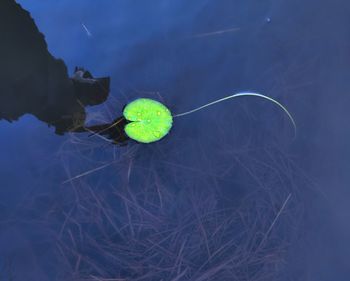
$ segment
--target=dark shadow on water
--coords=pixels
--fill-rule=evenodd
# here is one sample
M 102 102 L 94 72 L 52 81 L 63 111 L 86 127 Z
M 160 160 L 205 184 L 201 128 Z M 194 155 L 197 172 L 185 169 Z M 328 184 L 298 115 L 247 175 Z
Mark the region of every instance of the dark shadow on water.
M 77 67 L 72 78 L 68 77 L 66 64 L 61 60 L 54 58 L 49 52 L 43 35 L 38 29 L 27 11 L 23 10 L 21 6 L 10 0 L 5 0 L 0 2 L 0 12 L 1 22 L 0 33 L 3 39 L 0 45 L 0 56 L 1 64 L 0 75 L 1 79 L 0 88 L 0 118 L 11 122 L 26 114 L 31 114 L 40 120 L 55 128 L 56 134 L 63 134 L 85 124 L 86 112 L 84 107 L 103 103 L 107 99 L 110 89 L 110 81 L 108 77 L 95 79 L 89 72 Z

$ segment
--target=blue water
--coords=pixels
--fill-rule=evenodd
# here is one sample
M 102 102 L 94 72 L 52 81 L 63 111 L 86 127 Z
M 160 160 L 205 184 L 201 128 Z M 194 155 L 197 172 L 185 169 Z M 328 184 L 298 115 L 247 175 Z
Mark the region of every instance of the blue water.
M 162 99 L 174 113 L 179 113 L 230 94 L 242 91 L 256 91 L 278 99 L 286 105 L 295 118 L 298 127 L 297 138 L 293 142 L 293 131 L 288 119 L 273 104 L 249 98 L 227 102 L 176 121 L 170 135 L 161 142 L 153 145 L 124 148 L 106 148 L 90 153 L 67 152 L 66 147 L 77 149 L 71 142 L 71 136 L 56 136 L 51 128 L 29 116 L 11 124 L 1 121 L 0 202 L 0 217 L 3 222 L 0 231 L 0 250 L 2 257 L 13 257 L 17 280 L 52 280 L 64 266 L 57 262 L 54 254 L 55 240 L 52 234 L 64 221 L 60 216 L 49 224 L 43 217 L 54 203 L 61 202 L 71 185 L 62 185 L 63 180 L 114 159 L 113 152 L 123 159 L 118 166 L 101 170 L 83 179 L 99 191 L 108 193 L 107 183 L 117 185 L 128 171 L 130 160 L 135 167 L 128 179 L 136 186 L 146 185 L 148 176 L 145 167 L 157 174 L 166 187 L 179 190 L 180 197 L 186 195 L 186 188 L 201 186 L 220 190 L 235 204 L 259 184 L 277 196 L 281 192 L 279 206 L 290 192 L 293 204 L 301 209 L 294 214 L 300 221 L 291 229 L 290 245 L 284 256 L 285 264 L 279 268 L 278 280 L 349 280 L 350 276 L 349 171 L 350 152 L 348 145 L 350 140 L 349 119 L 350 35 L 350 3 L 344 0 L 310 0 L 260 1 L 256 0 L 140 1 L 86 1 L 47 1 L 19 0 L 20 4 L 29 11 L 46 39 L 50 52 L 56 57 L 64 59 L 71 74 L 75 66 L 84 66 L 96 76 L 112 76 L 111 96 L 106 105 L 90 109 L 91 116 L 98 113 L 111 120 L 119 115 L 124 104 L 140 96 Z M 273 174 L 260 175 L 259 165 L 255 166 L 255 159 L 273 168 L 283 181 L 267 181 Z M 104 145 L 103 141 L 95 139 L 84 145 Z M 282 158 L 293 162 L 294 171 Z M 125 158 L 122 151 L 135 150 Z M 84 30 L 82 23 L 90 30 L 91 36 Z

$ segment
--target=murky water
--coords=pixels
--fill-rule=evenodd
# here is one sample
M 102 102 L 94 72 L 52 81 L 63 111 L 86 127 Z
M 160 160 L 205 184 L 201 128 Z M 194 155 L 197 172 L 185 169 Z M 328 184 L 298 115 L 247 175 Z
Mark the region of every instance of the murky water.
M 150 97 L 163 101 L 176 114 L 235 92 L 256 91 L 278 99 L 286 105 L 296 119 L 298 129 L 297 139 L 293 141 L 293 129 L 283 112 L 270 103 L 252 98 L 229 101 L 175 121 L 171 134 L 159 143 L 148 145 L 130 144 L 126 147 L 112 147 L 100 139 L 74 135 L 56 136 L 52 129 L 29 115 L 14 123 L 0 122 L 1 137 L 1 168 L 0 251 L 7 267 L 15 268 L 14 280 L 53 280 L 65 270 L 76 276 L 82 273 L 92 277 L 137 279 L 146 269 L 124 268 L 114 277 L 112 266 L 123 263 L 111 258 L 105 261 L 107 248 L 114 243 L 122 248 L 123 235 L 114 238 L 115 230 L 125 223 L 131 234 L 149 248 L 157 232 L 169 231 L 167 224 L 153 222 L 158 213 L 171 224 L 179 224 L 185 211 L 195 206 L 213 211 L 229 208 L 241 210 L 246 219 L 231 218 L 240 227 L 248 227 L 241 241 L 246 264 L 230 276 L 222 272 L 221 280 L 253 280 L 261 273 L 261 280 L 348 280 L 350 273 L 349 212 L 349 128 L 348 123 L 350 43 L 349 19 L 350 5 L 346 0 L 227 1 L 109 1 L 16 1 L 31 13 L 40 30 L 44 33 L 51 53 L 65 61 L 71 74 L 75 66 L 83 66 L 98 76 L 111 76 L 111 95 L 106 104 L 89 109 L 89 122 L 110 121 L 119 116 L 124 105 L 137 97 Z M 237 235 L 237 229 L 225 221 L 228 231 L 215 238 L 211 220 L 203 223 L 210 244 L 206 250 L 190 239 L 205 240 L 202 232 L 183 231 L 172 243 L 190 249 L 198 246 L 198 255 L 188 254 L 199 265 L 229 240 L 224 235 Z M 189 265 L 176 274 L 164 275 L 165 280 L 204 280 L 215 280 L 210 270 L 230 259 L 230 250 L 204 266 L 204 275 Z M 153 226 L 140 234 L 127 223 L 127 213 L 120 201 L 129 206 L 133 223 Z M 133 209 L 130 199 L 134 194 L 146 212 Z M 86 176 L 81 173 L 99 168 Z M 108 213 L 100 213 L 103 205 Z M 273 244 L 282 251 L 273 251 Z M 73 181 L 63 182 L 77 176 Z

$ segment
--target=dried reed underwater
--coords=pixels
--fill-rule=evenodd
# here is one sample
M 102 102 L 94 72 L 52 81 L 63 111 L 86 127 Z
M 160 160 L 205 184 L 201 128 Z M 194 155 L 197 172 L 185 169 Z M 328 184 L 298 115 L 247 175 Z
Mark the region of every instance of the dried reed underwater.
M 249 129 L 238 128 L 222 114 L 208 124 L 214 133 L 204 138 L 174 137 L 150 146 L 131 144 L 125 147 L 112 146 L 100 140 L 72 134 L 64 144 L 58 153 L 66 170 L 68 180 L 61 187 L 47 213 L 38 215 L 36 222 L 46 227 L 56 241 L 57 262 L 64 268 L 57 276 L 57 280 L 82 281 L 139 281 L 143 280 L 172 281 L 190 280 L 195 281 L 221 280 L 254 281 L 277 280 L 283 270 L 291 241 L 298 238 L 298 230 L 303 222 L 304 203 L 302 197 L 302 189 L 309 184 L 289 155 L 277 143 L 257 145 Z M 242 133 L 248 133 L 246 138 L 236 137 Z M 35 208 L 35 203 L 27 205 L 29 209 Z

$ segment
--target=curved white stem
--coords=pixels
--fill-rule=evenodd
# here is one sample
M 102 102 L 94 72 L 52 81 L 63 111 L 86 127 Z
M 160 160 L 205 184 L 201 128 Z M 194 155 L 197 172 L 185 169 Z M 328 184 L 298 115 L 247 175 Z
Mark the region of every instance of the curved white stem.
M 249 96 L 251 96 L 263 98 L 272 102 L 278 105 L 288 116 L 293 125 L 294 129 L 295 137 L 296 135 L 296 124 L 292 116 L 286 108 L 280 103 L 272 98 L 269 97 L 261 94 L 255 93 L 251 93 L 247 92 L 245 93 L 239 93 L 228 96 L 215 101 L 209 103 L 189 111 L 182 113 L 174 115 L 173 116 L 174 118 L 177 117 L 188 115 L 195 112 L 203 109 L 210 106 L 224 101 L 230 99 L 238 97 Z

